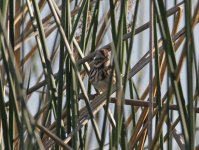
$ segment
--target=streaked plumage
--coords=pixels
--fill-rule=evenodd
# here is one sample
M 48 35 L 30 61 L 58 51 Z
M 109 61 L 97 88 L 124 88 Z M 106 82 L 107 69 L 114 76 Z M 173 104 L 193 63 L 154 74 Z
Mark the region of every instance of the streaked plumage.
M 98 51 L 97 51 L 95 56 L 92 62 L 91 69 L 89 75 L 89 79 L 91 83 L 92 83 L 95 88 L 102 92 L 106 91 L 108 87 L 109 82 L 111 73 L 111 69 L 112 69 L 110 61 L 110 55 L 108 51 L 109 50 L 103 49 Z M 115 77 L 113 77 L 112 83 L 115 84 Z

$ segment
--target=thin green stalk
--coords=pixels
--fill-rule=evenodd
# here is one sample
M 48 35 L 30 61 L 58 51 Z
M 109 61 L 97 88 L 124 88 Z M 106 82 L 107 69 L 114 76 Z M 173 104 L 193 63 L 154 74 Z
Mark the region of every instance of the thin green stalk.
M 87 48 L 88 44 L 92 31 L 93 31 L 93 32 L 93 36 L 94 34 L 95 36 L 96 32 L 94 32 L 95 31 L 97 30 L 98 22 L 98 14 L 100 1 L 97 1 L 97 4 L 95 6 L 91 21 L 91 23 L 90 23 L 86 39 L 85 44 L 85 48 Z M 92 44 L 91 48 L 91 52 L 92 51 L 96 50 L 92 48 L 95 48 L 95 46 L 96 45 Z M 94 22 L 97 21 L 97 23 Z M 93 41 L 91 42 L 93 43 Z
M 71 74 L 71 66 L 69 62 L 70 62 L 70 60 L 68 56 L 66 59 L 65 68 L 67 68 L 65 75 L 66 77 L 66 89 L 67 93 L 66 94 L 66 104 L 67 120 L 67 133 L 70 133 L 72 128 L 72 123 L 71 119 L 72 121 L 71 111 L 72 107 L 71 109 L 71 97 L 72 97 L 71 93 L 71 89 L 70 89 L 72 84 L 71 81 L 72 83 Z M 72 146 L 72 141 L 71 142 L 70 140 L 69 145 Z
M 150 15 L 149 17 L 150 21 L 149 36 L 149 50 L 150 48 L 149 56 L 149 60 L 150 58 L 149 63 L 149 104 L 148 121 L 148 138 L 149 148 L 150 150 L 151 144 L 149 143 L 152 143 L 153 137 L 153 92 L 154 94 L 153 88 L 154 90 L 153 81 L 153 55 L 154 39 L 154 25 L 153 27 L 154 23 L 154 14 L 153 16 L 154 10 L 154 1 L 152 0 L 150 0 L 149 7 L 149 11 Z
M 196 148 L 194 148 L 195 142 L 195 114 L 194 109 L 193 90 L 193 56 L 195 49 L 194 44 L 194 40 L 192 30 L 192 16 L 191 11 L 192 13 L 191 4 L 192 6 L 192 2 L 191 0 L 189 1 L 185 1 L 185 32 L 186 40 L 185 42 L 187 59 L 187 88 L 188 98 L 187 96 L 188 102 L 188 116 L 189 116 L 187 121 L 189 122 L 188 127 L 188 132 L 189 136 L 188 143 L 188 149 L 192 150 Z
M 72 93 L 73 95 L 71 100 L 72 108 L 71 106 L 72 110 L 72 125 L 73 129 L 76 129 L 78 124 L 78 94 L 77 85 L 77 81 L 76 76 L 74 70 L 72 70 Z M 73 149 L 77 150 L 78 148 L 78 134 L 76 131 L 72 139 L 73 147 Z
M 97 1 L 95 8 L 94 15 L 93 13 L 92 20 L 94 18 L 93 22 L 94 21 L 93 29 L 92 34 L 93 32 L 92 37 L 91 51 L 94 51 L 96 48 L 96 40 L 97 36 L 96 35 L 98 31 L 97 32 L 98 26 L 98 21 L 99 17 L 98 19 L 100 8 L 99 10 L 100 5 L 100 1 L 101 0 Z
M 120 78 L 121 70 L 120 72 L 119 65 L 120 63 L 118 62 L 117 51 L 119 47 L 120 45 L 121 47 L 121 42 L 119 45 L 118 39 L 119 35 L 118 37 L 117 34 L 119 32 L 122 36 L 121 31 L 123 31 L 123 27 L 121 30 L 121 28 L 123 24 L 120 22 L 119 29 L 119 31 L 117 32 L 116 28 L 115 13 L 115 5 L 113 1 L 114 0 L 109 0 L 110 6 L 111 23 L 112 31 L 112 37 L 113 41 L 112 50 L 112 54 L 114 59 L 114 63 L 113 68 L 115 68 L 116 74 L 116 83 L 117 87 L 118 87 L 122 87 L 119 85 L 121 85 Z M 117 102 L 114 114 L 116 117 L 116 128 L 113 128 L 112 132 L 112 136 L 111 140 L 113 143 L 112 142 L 113 148 L 114 148 L 118 149 L 120 134 L 121 133 L 120 126 L 122 118 L 120 114 L 121 114 L 121 105 L 119 106 L 118 104 L 120 102 L 120 105 L 121 103 L 121 88 L 120 89 L 120 90 L 118 89 L 116 94 L 117 100 L 118 98 L 118 103 Z M 120 20 L 121 22 L 121 19 L 122 17 L 120 13 Z
M 88 130 L 88 125 L 87 123 L 84 127 L 84 134 L 83 139 L 84 143 L 84 147 L 82 147 L 82 149 L 86 149 L 87 144 L 87 140 Z
M 160 76 L 160 72 L 159 67 L 160 69 L 159 59 L 158 44 L 157 32 L 157 28 L 156 24 L 157 22 L 157 18 L 154 10 L 154 20 L 153 24 L 154 28 L 154 39 L 155 55 L 155 73 L 157 88 L 156 87 L 157 91 L 155 96 L 156 98 L 156 102 L 158 105 L 158 114 L 156 118 L 156 126 L 159 120 L 159 116 L 160 118 L 162 108 L 161 95 L 161 89 Z M 160 144 L 160 149 L 164 150 L 163 149 L 163 135 L 161 132 L 159 140 Z
M 85 48 L 86 44 L 85 46 L 86 43 L 85 42 L 86 38 L 85 40 L 86 36 L 86 32 L 83 32 L 87 30 L 87 24 L 88 22 L 87 21 L 89 8 L 90 0 L 87 1 L 83 3 L 85 3 L 85 9 L 83 10 L 83 14 L 84 18 L 83 16 L 82 27 L 82 32 L 80 46 L 83 52 L 85 52 L 86 49 Z
M 121 6 L 121 11 L 123 11 L 123 19 L 122 23 L 123 25 L 123 29 L 121 39 L 122 43 L 121 48 L 119 52 L 119 55 L 117 55 L 121 57 L 117 58 L 122 62 L 120 62 L 121 64 L 121 70 L 120 74 L 124 74 L 125 69 L 126 55 L 128 48 L 128 41 L 124 41 L 123 43 L 123 35 L 124 35 L 128 32 L 127 15 L 127 2 L 124 1 Z M 127 131 L 125 119 L 126 115 L 125 110 L 124 97 L 125 99 L 125 93 L 124 89 L 121 90 L 123 90 L 122 103 L 121 107 L 123 116 L 121 126 L 121 148 L 124 149 L 130 149 L 128 148 Z M 121 78 L 121 81 L 124 86 L 122 79 L 122 76 Z
M 114 69 L 112 67 L 111 75 L 111 79 L 109 80 L 109 84 L 107 94 L 107 99 L 105 108 L 105 112 L 103 121 L 102 132 L 101 136 L 102 138 L 101 142 L 100 147 L 101 150 L 104 149 L 104 144 L 106 137 L 107 123 L 108 113 L 110 100 L 110 96 L 109 96 L 111 93 L 112 83 L 111 85 L 113 78 Z
M 116 42 L 116 37 L 117 33 L 116 26 L 115 16 L 114 12 L 115 8 L 113 0 L 109 0 L 110 6 L 111 21 L 112 33 L 113 42 Z
M 13 114 L 14 116 L 13 112 L 14 114 L 13 107 L 13 102 L 12 100 L 13 98 L 11 90 L 11 85 L 9 85 L 9 134 L 11 147 L 9 148 L 13 149 L 13 144 L 14 128 L 14 117 Z M 14 2 L 15 1 L 11 0 L 9 4 L 10 4 L 10 9 L 9 7 L 10 13 L 10 26 L 9 24 L 10 35 L 9 35 L 12 48 L 14 49 L 14 39 L 15 35 L 14 32 L 15 34 L 14 18 Z M 24 134 L 20 134 L 20 137 L 21 135 L 23 139 L 23 137 L 22 135 Z M 13 59 L 15 58 L 10 58 Z M 21 144 L 23 144 L 22 142 Z
M 135 86 L 134 82 L 133 81 L 131 77 L 129 80 L 130 97 L 131 99 L 138 98 L 136 99 L 140 99 L 138 94 L 137 89 Z M 133 124 L 131 133 L 133 134 L 134 130 L 134 129 L 136 126 L 136 111 L 133 105 L 131 108 L 132 112 L 131 110 L 132 114 L 132 122 Z M 136 150 L 138 149 L 138 144 L 136 143 L 134 147 L 135 149 Z M 135 92 L 135 95 L 137 96 L 134 96 L 133 92 Z
M 64 71 L 63 73 L 64 67 L 64 50 L 65 50 L 63 41 L 61 39 L 60 44 L 60 48 L 59 65 L 59 70 L 58 90 L 57 107 L 57 117 L 56 124 L 57 122 L 56 129 L 56 134 L 60 139 L 62 134 L 61 132 L 62 127 L 61 123 L 62 119 L 62 109 L 63 93 L 63 83 Z M 66 32 L 69 32 L 65 34 L 69 35 L 70 29 L 70 22 L 67 29 L 66 20 L 70 20 L 70 19 L 67 15 L 67 8 L 69 7 L 68 2 L 68 1 L 66 2 L 65 0 L 63 1 L 62 2 L 62 16 L 61 14 L 62 25 Z M 56 144 L 55 147 L 56 150 L 59 150 L 59 145 Z M 70 11 L 69 9 L 68 11 Z
M 128 149 L 127 144 L 126 128 L 125 129 L 124 122 L 125 118 L 124 109 L 124 101 L 123 103 L 124 97 L 124 92 L 122 88 L 122 77 L 121 75 L 123 71 L 123 66 L 124 66 L 123 62 L 124 62 L 122 58 L 121 60 L 121 52 L 123 56 L 125 50 L 124 49 L 123 36 L 125 28 L 126 28 L 125 23 L 126 17 L 127 3 L 126 1 L 122 1 L 121 3 L 120 10 L 120 15 L 118 27 L 117 26 L 118 30 L 117 35 L 115 43 L 115 50 L 117 55 L 117 59 L 118 60 L 114 59 L 114 63 L 116 61 L 118 62 L 118 66 L 116 62 L 115 64 L 116 68 L 116 85 L 117 87 L 116 96 L 118 100 L 118 101 L 116 104 L 116 148 L 119 148 L 117 147 L 119 143 L 121 144 L 121 148 L 124 149 Z

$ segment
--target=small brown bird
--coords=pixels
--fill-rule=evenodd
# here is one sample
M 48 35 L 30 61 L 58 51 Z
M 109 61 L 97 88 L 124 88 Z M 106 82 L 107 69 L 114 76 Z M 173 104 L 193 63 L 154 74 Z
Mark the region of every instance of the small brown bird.
M 91 63 L 91 69 L 89 75 L 89 79 L 91 83 L 92 83 L 95 88 L 101 92 L 103 92 L 107 90 L 109 86 L 109 84 L 111 77 L 111 72 L 112 68 L 110 58 L 110 53 L 109 51 L 105 49 L 102 49 L 97 51 L 95 56 L 92 62 Z M 113 84 L 115 84 L 116 80 L 114 75 L 113 74 L 112 83 Z

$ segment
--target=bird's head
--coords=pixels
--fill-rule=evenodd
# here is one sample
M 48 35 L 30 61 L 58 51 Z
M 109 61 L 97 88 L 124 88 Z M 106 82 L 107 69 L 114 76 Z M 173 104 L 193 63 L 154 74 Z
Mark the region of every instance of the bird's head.
M 106 49 L 102 49 L 97 51 L 93 60 L 93 66 L 97 68 L 100 67 L 104 66 L 105 67 L 109 66 L 110 64 L 110 52 Z

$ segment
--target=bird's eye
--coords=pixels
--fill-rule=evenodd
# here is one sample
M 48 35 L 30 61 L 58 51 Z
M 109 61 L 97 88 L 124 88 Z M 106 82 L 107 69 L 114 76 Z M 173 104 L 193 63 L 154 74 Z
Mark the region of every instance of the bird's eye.
M 103 57 L 94 57 L 94 60 L 99 61 L 99 60 L 103 60 Z

